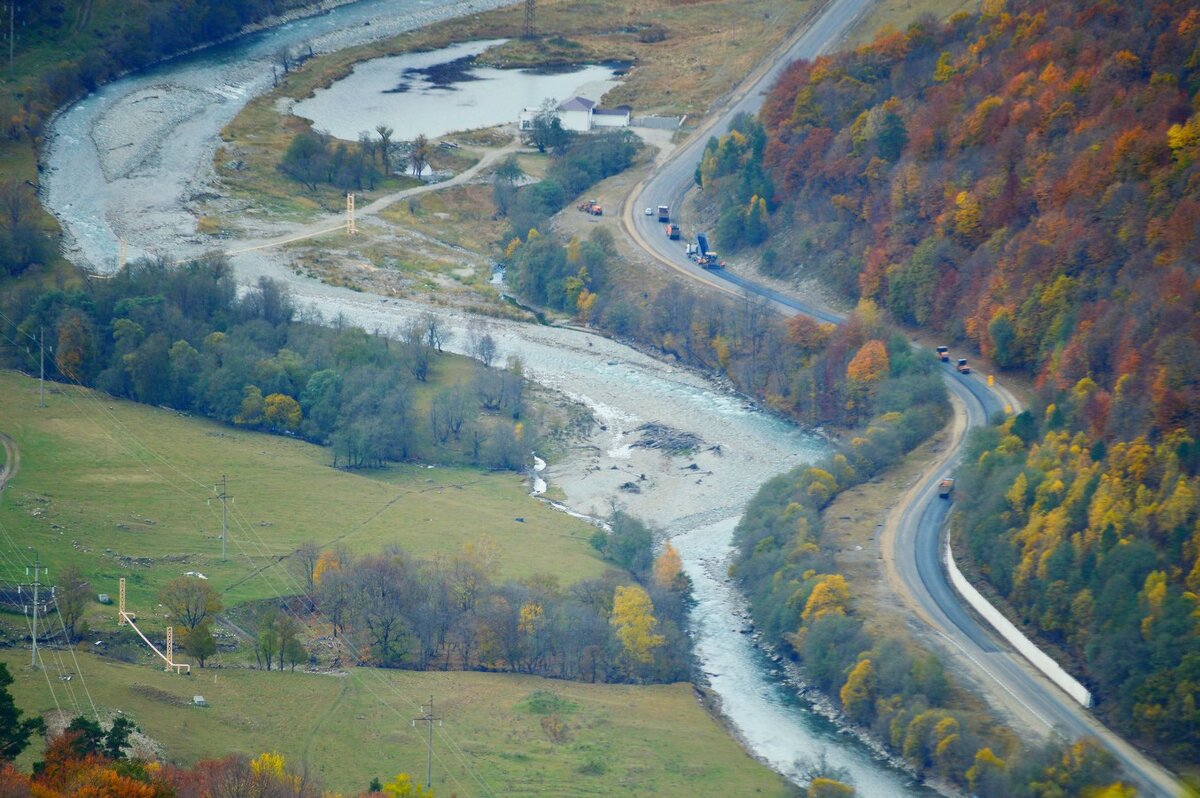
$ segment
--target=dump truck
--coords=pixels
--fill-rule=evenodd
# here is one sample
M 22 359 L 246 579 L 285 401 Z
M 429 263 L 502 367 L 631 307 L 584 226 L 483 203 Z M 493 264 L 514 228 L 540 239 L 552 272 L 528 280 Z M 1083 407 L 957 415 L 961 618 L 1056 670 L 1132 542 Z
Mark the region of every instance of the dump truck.
M 669 206 L 665 205 L 659 205 L 657 208 L 657 215 L 659 223 L 667 223 L 670 221 Z
M 944 346 L 937 346 L 936 349 L 937 355 L 940 361 L 945 363 L 949 363 L 949 352 L 948 347 Z
M 971 370 L 966 359 L 960 358 L 957 362 L 956 368 L 959 373 L 964 374 L 969 374 Z
M 938 485 L 938 494 L 940 498 L 949 499 L 955 487 L 955 480 L 952 478 L 943 478 Z
M 673 223 L 667 223 L 664 227 L 667 237 L 672 240 L 678 240 L 680 237 L 680 225 Z
M 724 265 L 720 260 L 716 252 L 709 249 L 707 237 L 705 233 L 697 233 L 696 254 L 692 257 L 696 262 L 705 268 L 717 268 Z
M 579 211 L 598 216 L 603 214 L 602 208 L 596 200 L 592 199 L 580 203 L 577 207 Z

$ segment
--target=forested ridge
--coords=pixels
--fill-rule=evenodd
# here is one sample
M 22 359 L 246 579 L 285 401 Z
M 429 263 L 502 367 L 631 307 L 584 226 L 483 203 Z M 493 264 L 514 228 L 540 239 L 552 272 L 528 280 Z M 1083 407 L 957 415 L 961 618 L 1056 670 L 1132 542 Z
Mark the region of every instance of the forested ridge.
M 711 144 L 696 176 L 719 215 L 717 246 L 725 250 L 762 244 L 762 267 L 779 276 L 820 273 L 850 297 L 874 300 L 898 321 L 937 334 L 945 343 L 977 349 L 1002 368 L 1024 371 L 1037 380 L 1031 409 L 973 438 L 958 494 L 964 555 L 1019 619 L 1094 691 L 1105 718 L 1179 768 L 1200 762 L 1200 448 L 1200 46 L 1200 9 L 1187 2 L 1134 3 L 985 0 L 980 15 L 957 15 L 944 25 L 928 19 L 855 51 L 792 65 L 772 92 L 761 114 L 762 132 L 750 124 Z
M 120 74 L 234 34 L 245 26 L 298 7 L 316 5 L 315 0 L 106 0 L 41 0 L 17 4 L 14 13 L 14 64 L 21 72 L 14 92 L 0 92 L 0 119 L 5 137 L 16 140 L 26 137 L 38 140 L 51 113 L 60 106 L 91 91 Z

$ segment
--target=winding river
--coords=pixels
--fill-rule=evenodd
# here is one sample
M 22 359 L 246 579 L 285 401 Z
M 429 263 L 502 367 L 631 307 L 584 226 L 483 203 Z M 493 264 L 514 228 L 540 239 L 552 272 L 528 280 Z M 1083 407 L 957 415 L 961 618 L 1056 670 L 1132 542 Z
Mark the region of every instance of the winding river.
M 750 498 L 765 480 L 826 451 L 818 440 L 762 412 L 707 379 L 610 340 L 576 330 L 485 320 L 502 356 L 520 355 L 530 379 L 588 406 L 598 423 L 593 436 L 540 473 L 565 493 L 569 510 L 590 515 L 606 513 L 614 496 L 626 509 L 656 525 L 673 539 L 694 582 L 698 604 L 690 619 L 699 662 L 732 730 L 752 753 L 795 782 L 804 781 L 806 764 L 821 757 L 846 772 L 862 796 L 912 796 L 931 794 L 807 707 L 745 633 L 741 598 L 726 576 L 732 530 Z M 195 196 L 211 189 L 211 163 L 220 130 L 249 98 L 269 88 L 272 56 L 283 47 L 329 51 L 504 3 L 497 1 L 363 0 L 323 15 L 293 22 L 126 77 L 65 110 L 54 122 L 45 158 L 44 201 L 66 229 L 69 256 L 81 266 L 103 274 L 114 270 L 120 238 L 126 240 L 130 258 L 157 252 L 183 258 L 201 253 L 208 245 L 195 235 L 195 220 L 185 206 Z M 369 330 L 389 332 L 425 308 L 408 302 L 335 288 L 294 275 L 270 250 L 237 255 L 233 260 L 242 282 L 267 274 L 287 282 L 298 300 L 330 319 L 340 314 Z M 651 421 L 695 434 L 705 442 L 692 457 L 675 459 L 637 445 L 640 426 Z M 450 346 L 466 343 L 467 315 L 435 308 L 455 334 Z M 635 481 L 641 492 L 620 490 Z

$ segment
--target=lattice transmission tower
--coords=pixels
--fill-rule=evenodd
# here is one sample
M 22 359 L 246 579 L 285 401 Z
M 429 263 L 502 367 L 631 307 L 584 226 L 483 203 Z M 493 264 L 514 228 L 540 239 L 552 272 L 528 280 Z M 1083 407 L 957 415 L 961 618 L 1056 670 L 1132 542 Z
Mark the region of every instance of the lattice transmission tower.
M 525 0 L 524 27 L 523 34 L 525 38 L 532 38 L 535 34 L 535 0 Z

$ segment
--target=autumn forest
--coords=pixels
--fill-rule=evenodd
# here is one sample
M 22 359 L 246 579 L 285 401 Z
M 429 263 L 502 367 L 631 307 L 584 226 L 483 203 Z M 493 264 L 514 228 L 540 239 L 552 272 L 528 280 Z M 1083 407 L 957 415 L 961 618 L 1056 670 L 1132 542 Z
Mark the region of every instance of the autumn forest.
M 928 19 L 858 50 L 793 65 L 769 97 L 760 118 L 711 143 L 696 178 L 719 214 L 720 250 L 760 245 L 763 270 L 782 277 L 821 275 L 851 300 L 872 299 L 897 321 L 959 347 L 975 348 L 999 367 L 1034 378 L 1033 406 L 973 440 L 960 491 L 959 552 L 1028 628 L 1094 690 L 1105 718 L 1176 765 L 1200 759 L 1200 532 L 1200 448 L 1200 260 L 1200 12 L 1193 3 L 1058 2 L 985 0 L 980 15 L 959 14 L 943 24 Z

